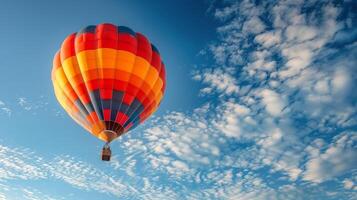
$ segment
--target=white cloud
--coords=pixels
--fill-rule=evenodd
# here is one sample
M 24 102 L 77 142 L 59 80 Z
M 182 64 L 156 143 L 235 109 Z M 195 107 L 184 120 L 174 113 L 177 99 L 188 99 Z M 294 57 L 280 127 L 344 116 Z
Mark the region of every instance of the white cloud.
M 357 132 L 345 132 L 340 135 L 335 137 L 333 143 L 323 152 L 317 154 L 315 153 L 311 155 L 311 159 L 306 163 L 306 170 L 304 173 L 304 180 L 306 180 L 318 183 L 346 173 L 350 170 L 354 169 L 357 165 L 357 159 L 355 155 L 357 154 L 356 148 L 354 144 L 357 140 Z
M 243 32 L 251 33 L 255 34 L 262 33 L 260 32 L 264 31 L 265 27 L 264 23 L 256 16 L 250 18 L 246 21 L 245 22 L 242 29 Z
M 4 102 L 0 100 L 0 111 L 1 111 L 9 116 L 11 116 L 12 112 L 12 111 Z
M 291 41 L 298 42 L 302 42 L 308 40 L 310 40 L 316 37 L 318 33 L 318 31 L 315 27 L 303 25 L 291 25 L 287 27 L 285 31 L 285 35 L 287 38 L 288 42 L 293 42 Z
M 126 192 L 134 192 L 131 187 L 129 187 L 120 180 L 111 175 L 107 174 L 102 171 L 97 169 L 86 163 L 80 161 L 76 161 L 75 159 L 68 156 L 61 157 L 57 157 L 53 160 L 47 161 L 33 152 L 26 149 L 16 148 L 11 148 L 1 145 L 0 146 L 0 175 L 1 181 L 6 183 L 7 180 L 41 180 L 51 178 L 62 180 L 72 186 L 85 190 L 92 190 L 120 197 L 129 194 Z M 37 195 L 28 190 L 22 191 L 27 199 L 36 199 Z M 45 196 L 39 195 L 44 199 L 45 199 Z
M 208 85 L 209 86 L 202 89 L 201 88 L 201 93 L 204 94 L 210 94 L 214 92 L 224 93 L 228 95 L 234 94 L 238 93 L 239 89 L 236 82 L 235 78 L 228 72 L 230 71 L 225 71 L 221 69 L 213 69 L 215 70 L 210 70 L 205 72 L 202 74 L 198 74 L 194 75 L 194 79 L 202 82 Z
M 219 19 L 223 21 L 224 21 L 228 18 L 235 14 L 236 13 L 239 6 L 239 4 L 234 4 L 234 5 L 227 7 L 224 8 L 220 10 L 215 10 L 214 16 Z
M 273 116 L 280 116 L 282 112 L 285 105 L 284 101 L 283 100 L 279 94 L 272 90 L 267 89 L 263 89 L 260 93 L 260 94 L 262 98 L 262 102 L 265 106 L 266 111 Z
M 281 40 L 281 31 L 279 30 L 275 31 L 268 31 L 258 35 L 255 38 L 256 41 L 266 48 L 269 48 L 278 44 L 280 44 Z
M 32 152 L 15 148 L 11 148 L 1 145 L 0 146 L 0 178 L 5 180 L 20 179 L 26 180 L 33 179 L 42 179 L 47 177 L 47 173 L 41 168 L 42 158 L 35 156 L 31 156 Z
M 20 191 L 23 193 L 23 198 L 29 200 L 55 200 L 59 198 L 55 198 L 48 195 L 44 194 L 36 189 L 31 189 L 25 188 Z
M 339 69 L 337 69 L 334 74 L 332 80 L 332 87 L 334 92 L 338 94 L 340 94 L 344 92 L 350 84 L 350 79 L 349 75 L 346 71 L 345 69 L 341 68 Z
M 353 180 L 349 179 L 345 179 L 343 182 L 344 188 L 349 189 L 357 190 L 357 186 L 355 186 L 355 182 L 354 184 Z
M 250 125 L 255 125 L 256 121 L 251 116 L 251 109 L 245 105 L 237 103 L 232 100 L 225 101 L 227 102 L 222 102 L 220 107 L 217 108 L 215 118 L 211 120 L 215 128 L 225 136 L 231 138 L 249 138 L 255 134 L 248 135 L 244 133 L 246 133 L 246 128 L 249 128 Z
M 50 195 L 38 190 L 38 189 L 31 187 L 26 187 L 18 185 L 13 185 L 9 186 L 1 183 L 3 181 L 0 181 L 0 198 L 1 200 L 12 199 L 17 199 L 36 200 L 59 200 L 66 199 L 65 196 L 67 195 L 61 195 L 61 197 L 57 196 Z
M 18 103 L 21 107 L 27 111 L 30 111 L 32 109 L 32 105 L 29 103 L 25 97 L 22 97 L 18 98 Z
M 92 190 L 113 195 L 119 197 L 127 195 L 127 192 L 136 192 L 131 190 L 132 188 L 123 183 L 120 179 L 115 178 L 115 177 L 95 168 L 88 164 L 80 161 L 76 161 L 75 159 L 68 156 L 62 157 L 57 157 L 51 162 L 45 165 L 50 174 L 57 179 L 62 180 L 67 183 L 75 187 L 86 190 Z

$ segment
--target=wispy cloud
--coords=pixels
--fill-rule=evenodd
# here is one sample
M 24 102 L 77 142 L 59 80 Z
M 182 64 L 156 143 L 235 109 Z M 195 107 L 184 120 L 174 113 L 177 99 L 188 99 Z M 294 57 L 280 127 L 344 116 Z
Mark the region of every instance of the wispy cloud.
M 23 198 L 27 200 L 52 200 L 61 199 L 57 197 L 52 197 L 43 193 L 36 189 L 30 188 L 25 188 L 21 190 L 23 194 Z
M 36 180 L 40 181 L 44 180 L 48 181 L 53 180 L 61 181 L 75 188 L 86 191 L 94 191 L 116 197 L 125 198 L 151 199 L 158 197 L 169 199 L 178 199 L 177 194 L 168 187 L 155 185 L 146 178 L 129 173 L 125 176 L 132 176 L 131 180 L 127 179 L 123 180 L 123 177 L 118 176 L 109 169 L 109 174 L 106 170 L 97 168 L 90 164 L 76 159 L 67 155 L 58 156 L 49 160 L 44 158 L 39 154 L 28 149 L 22 148 L 11 148 L 0 144 L 0 186 L 3 185 L 2 189 L 0 189 L 0 196 L 5 199 L 15 191 L 20 198 L 33 200 L 38 199 L 57 199 L 41 192 L 35 188 L 21 188 L 11 186 L 10 181 L 19 181 L 23 180 L 30 181 Z M 129 184 L 132 181 L 144 184 L 145 188 L 138 188 Z M 66 199 L 70 196 L 63 195 L 61 199 Z M 118 168 L 116 170 L 122 170 Z
M 17 99 L 17 103 L 19 107 L 23 109 L 25 111 L 30 112 L 34 115 L 39 114 L 37 113 L 41 111 L 45 111 L 45 112 L 49 110 L 49 103 L 46 97 L 42 95 L 41 96 L 35 99 L 31 99 L 24 97 L 20 97 Z
M 50 113 L 51 114 L 58 117 L 63 117 L 64 115 L 64 111 L 58 107 L 58 109 L 54 109 L 52 104 L 51 106 L 50 104 L 49 97 L 44 95 L 40 95 L 40 96 L 35 98 L 31 97 L 17 97 L 14 101 L 6 103 L 5 102 L 0 100 L 0 114 L 5 114 L 9 116 L 15 115 L 19 113 L 28 113 L 33 115 L 37 115 L 42 112 Z
M 0 100 L 0 113 L 3 113 L 9 116 L 11 116 L 12 111 L 4 102 Z
M 35 200 L 59 200 L 64 199 L 63 196 L 59 197 L 60 196 L 54 196 L 46 194 L 42 192 L 37 189 L 30 187 L 23 187 L 16 185 L 12 185 L 11 187 L 5 184 L 2 184 L 0 180 L 0 198 L 1 200 L 12 199 L 16 199 Z
M 237 94 L 239 90 L 239 88 L 236 83 L 235 79 L 229 71 L 230 70 L 225 69 L 225 70 L 219 68 L 217 69 L 208 70 L 201 74 L 196 72 L 193 77 L 194 80 L 201 81 L 209 86 L 202 88 L 200 92 L 204 95 L 210 94 L 218 92 L 222 94 L 229 94 L 227 95 Z

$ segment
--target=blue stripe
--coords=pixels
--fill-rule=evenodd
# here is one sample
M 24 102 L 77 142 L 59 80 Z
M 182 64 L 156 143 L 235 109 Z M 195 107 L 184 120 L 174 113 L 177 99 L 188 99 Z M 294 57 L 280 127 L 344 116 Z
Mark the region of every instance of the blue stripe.
M 135 37 L 136 37 L 136 33 L 131 29 L 129 27 L 123 26 L 118 26 L 118 33 L 127 33 Z
M 96 26 L 94 25 L 90 25 L 80 30 L 77 34 L 78 35 L 85 33 L 95 33 L 96 29 Z
M 74 103 L 74 104 L 83 116 L 85 117 L 89 114 L 85 107 L 80 100 L 81 99 L 77 99 Z
M 130 105 L 122 102 L 123 98 L 124 92 L 120 91 L 113 91 L 113 95 L 112 99 L 104 100 L 100 98 L 100 90 L 96 90 L 89 93 L 91 100 L 92 101 L 84 106 L 79 100 L 75 102 L 76 105 L 80 111 L 80 112 L 84 114 L 83 116 L 87 116 L 91 112 L 95 111 L 100 119 L 100 121 L 104 119 L 103 109 L 111 109 L 110 117 L 110 121 L 106 121 L 106 126 L 109 131 L 115 128 L 113 124 L 116 118 L 118 112 L 121 112 L 128 116 L 129 118 L 123 126 L 125 127 L 132 123 L 134 127 L 140 123 L 140 119 L 139 115 L 144 111 L 144 107 L 140 101 L 136 97 Z
M 133 119 L 139 115 L 144 109 L 144 107 L 139 100 L 135 98 L 131 104 L 129 105 L 125 103 L 122 102 L 124 93 L 121 91 L 115 91 L 114 89 L 112 99 L 108 100 L 101 100 L 102 106 L 101 104 L 102 109 L 110 109 L 111 111 L 111 115 L 110 120 L 115 121 L 117 113 L 121 112 L 127 115 L 129 118 L 129 121 L 131 121 L 130 119 Z
M 158 49 L 157 49 L 155 45 L 151 44 L 152 50 L 159 54 L 160 54 Z
M 91 98 L 91 103 L 94 108 L 95 112 L 96 112 L 99 119 L 101 120 L 105 119 L 103 117 L 102 104 L 100 96 L 100 91 L 98 90 L 93 91 L 89 92 L 90 100 Z

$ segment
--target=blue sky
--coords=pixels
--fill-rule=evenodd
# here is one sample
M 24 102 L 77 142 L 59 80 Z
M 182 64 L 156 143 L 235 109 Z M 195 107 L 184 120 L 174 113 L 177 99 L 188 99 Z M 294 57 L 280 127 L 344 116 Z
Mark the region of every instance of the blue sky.
M 355 1 L 235 1 L 108 1 L 18 1 L 2 0 L 0 8 L 0 158 L 0 199 L 39 199 L 43 200 L 62 199 L 255 199 L 357 199 L 357 59 L 357 6 Z M 144 34 L 159 48 L 167 69 L 167 91 L 160 108 L 146 123 L 111 144 L 114 156 L 111 163 L 103 163 L 98 156 L 103 143 L 87 133 L 67 116 L 55 99 L 50 78 L 53 56 L 66 36 L 90 24 L 97 24 L 105 22 L 124 25 Z

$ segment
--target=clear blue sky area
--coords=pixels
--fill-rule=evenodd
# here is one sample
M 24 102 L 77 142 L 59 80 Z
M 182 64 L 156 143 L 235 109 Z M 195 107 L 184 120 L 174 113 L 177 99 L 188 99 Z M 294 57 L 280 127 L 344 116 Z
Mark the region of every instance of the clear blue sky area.
M 228 1 L 188 0 L 176 1 L 102 0 L 50 1 L 0 0 L 0 200 L 107 199 L 337 199 L 356 199 L 357 191 L 357 58 L 357 3 L 353 1 Z M 86 26 L 101 23 L 111 23 L 128 27 L 147 36 L 159 50 L 167 69 L 167 88 L 162 104 L 156 113 L 142 125 L 112 143 L 113 158 L 111 162 L 101 162 L 99 155 L 103 142 L 89 134 L 72 120 L 60 106 L 54 96 L 51 79 L 52 59 L 66 36 Z

